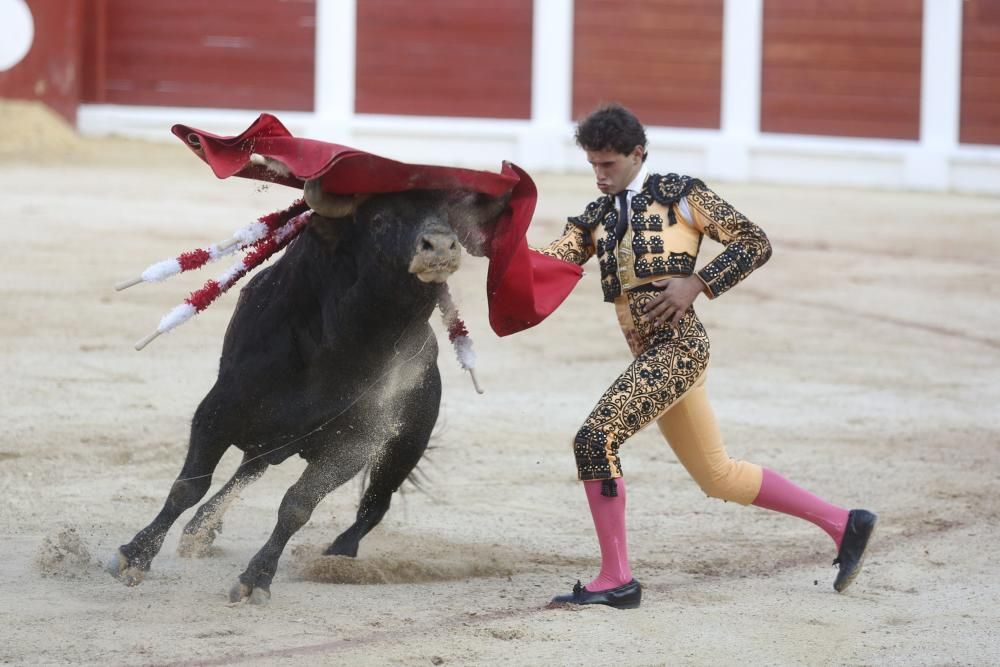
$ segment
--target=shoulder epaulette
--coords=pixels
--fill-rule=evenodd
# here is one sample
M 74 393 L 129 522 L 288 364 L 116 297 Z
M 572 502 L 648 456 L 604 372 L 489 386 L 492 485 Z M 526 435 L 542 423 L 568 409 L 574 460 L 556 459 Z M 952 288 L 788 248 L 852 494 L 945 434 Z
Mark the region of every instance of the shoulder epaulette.
M 670 205 L 674 204 L 687 195 L 694 187 L 699 186 L 705 187 L 703 182 L 699 179 L 674 173 L 669 173 L 665 175 L 655 174 L 650 175 L 646 185 L 655 201 L 664 205 Z

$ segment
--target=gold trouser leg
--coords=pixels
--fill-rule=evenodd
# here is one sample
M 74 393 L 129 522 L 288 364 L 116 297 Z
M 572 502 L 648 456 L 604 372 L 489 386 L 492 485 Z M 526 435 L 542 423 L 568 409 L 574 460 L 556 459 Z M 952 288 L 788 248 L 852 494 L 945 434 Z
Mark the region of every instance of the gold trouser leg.
M 718 425 L 703 383 L 699 383 L 657 420 L 657 424 L 681 463 L 708 496 L 748 505 L 757 497 L 762 481 L 762 469 L 754 464 L 730 458 L 726 452 Z
M 642 306 L 651 296 L 650 292 L 622 296 L 615 304 L 624 333 L 636 359 L 611 383 L 578 431 L 573 443 L 579 478 L 583 480 L 612 479 L 622 476 L 618 449 L 629 437 L 656 419 L 684 396 L 699 380 L 707 366 L 709 355 L 708 339 L 704 329 L 693 310 L 689 310 L 676 328 L 663 327 L 655 328 L 642 319 Z

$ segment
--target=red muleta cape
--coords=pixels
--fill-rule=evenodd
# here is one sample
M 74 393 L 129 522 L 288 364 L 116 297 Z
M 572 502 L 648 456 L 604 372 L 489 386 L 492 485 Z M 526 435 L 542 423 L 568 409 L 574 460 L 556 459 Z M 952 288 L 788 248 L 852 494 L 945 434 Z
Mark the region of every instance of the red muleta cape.
M 575 286 L 582 274 L 580 266 L 539 253 L 528 247 L 525 236 L 536 205 L 537 189 L 528 174 L 512 163 L 504 162 L 500 173 L 458 168 L 402 163 L 342 145 L 295 137 L 273 115 L 263 114 L 246 130 L 238 136 L 220 136 L 182 125 L 173 125 L 172 132 L 209 166 L 218 178 L 237 176 L 281 184 L 301 189 L 305 180 L 319 178 L 324 191 L 336 194 L 384 193 L 418 189 L 465 189 L 497 197 L 511 191 L 511 199 L 489 239 L 487 289 L 490 325 L 498 336 L 504 336 L 535 326 L 557 308 Z M 291 175 L 277 174 L 261 165 L 250 164 L 250 156 L 254 153 L 277 160 L 286 166 Z

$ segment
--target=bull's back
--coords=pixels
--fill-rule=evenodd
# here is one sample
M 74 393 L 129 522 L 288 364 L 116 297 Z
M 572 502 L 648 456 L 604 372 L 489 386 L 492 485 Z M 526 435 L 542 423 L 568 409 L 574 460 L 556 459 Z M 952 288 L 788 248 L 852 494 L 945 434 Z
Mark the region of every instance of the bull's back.
M 242 290 L 225 335 L 220 364 L 220 372 L 243 370 L 247 372 L 271 373 L 275 367 L 288 371 L 303 369 L 310 363 L 322 336 L 319 296 L 310 288 L 307 273 L 308 267 L 299 247 L 301 240 L 297 240 L 276 263 L 255 275 Z

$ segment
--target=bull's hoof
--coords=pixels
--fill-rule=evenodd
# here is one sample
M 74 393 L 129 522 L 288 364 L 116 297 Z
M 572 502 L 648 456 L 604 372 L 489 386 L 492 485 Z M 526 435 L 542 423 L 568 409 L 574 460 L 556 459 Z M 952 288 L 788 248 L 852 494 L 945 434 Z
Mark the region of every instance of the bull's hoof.
M 249 602 L 250 604 L 265 605 L 270 601 L 271 595 L 269 589 L 258 586 L 256 587 L 237 581 L 232 587 L 229 592 L 229 602 L 234 603 Z
M 218 534 L 222 532 L 222 521 L 216 516 L 202 517 L 200 512 L 185 526 L 178 545 L 177 552 L 179 556 L 190 558 L 205 558 L 215 554 L 213 547 L 214 542 Z
M 119 549 L 108 563 L 105 568 L 107 572 L 127 586 L 137 586 L 142 582 L 146 574 L 147 570 L 135 565 L 131 565 L 127 557 Z
M 177 549 L 177 554 L 182 557 L 189 558 L 204 558 L 212 556 L 214 553 L 213 545 L 215 536 L 215 531 L 210 532 L 188 533 L 182 533 Z
M 355 558 L 357 555 L 360 543 L 356 542 L 342 541 L 338 538 L 324 551 L 324 555 L 329 556 L 345 556 Z

